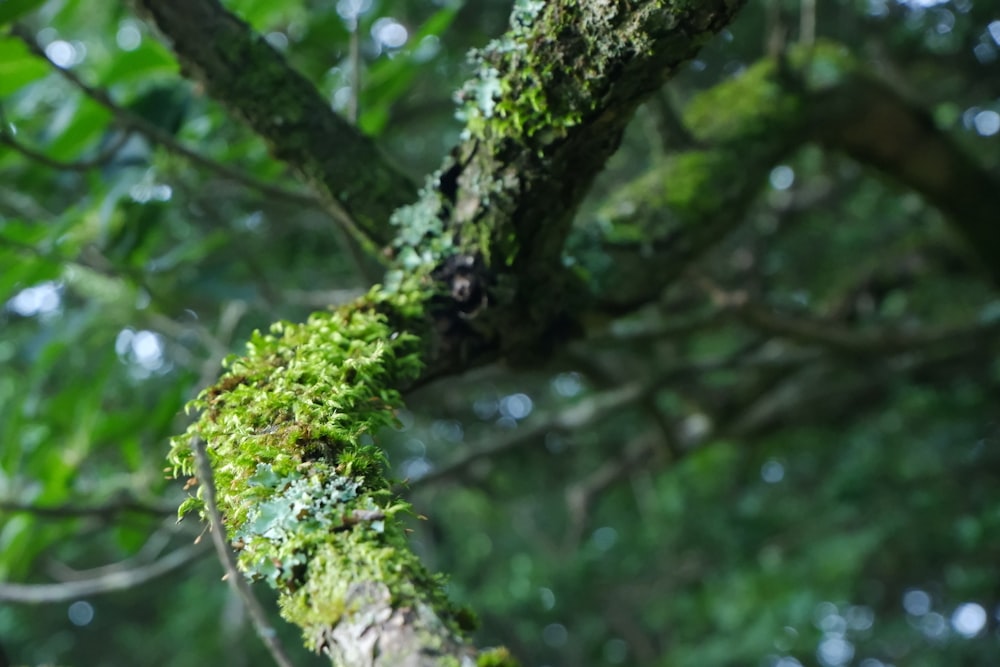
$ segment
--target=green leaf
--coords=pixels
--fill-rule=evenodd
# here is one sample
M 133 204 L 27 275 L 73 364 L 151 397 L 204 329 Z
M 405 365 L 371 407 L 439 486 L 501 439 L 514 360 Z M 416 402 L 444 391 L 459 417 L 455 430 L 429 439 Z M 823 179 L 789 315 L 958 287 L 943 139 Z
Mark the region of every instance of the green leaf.
M 176 62 L 168 50 L 160 43 L 151 39 L 145 39 L 139 47 L 132 51 L 120 52 L 114 59 L 110 67 L 102 78 L 104 85 L 110 85 L 138 78 L 142 78 L 144 82 L 149 78 L 158 75 L 175 75 L 178 68 Z
M 44 4 L 45 0 L 4 0 L 0 5 L 0 25 L 10 23 L 14 21 Z
M 71 120 L 64 128 L 60 128 L 60 134 L 48 147 L 46 152 L 51 157 L 55 159 L 67 160 L 77 158 L 105 129 L 110 119 L 111 115 L 109 111 L 89 98 L 82 98 Z
M 24 86 L 45 76 L 51 70 L 46 64 L 31 54 L 24 43 L 14 38 L 1 38 L 0 43 L 0 95 L 5 96 L 12 94 Z M 0 6 L 1 11 L 4 6 Z
M 446 8 L 437 12 L 427 20 L 413 36 L 408 47 L 391 58 L 382 58 L 374 63 L 367 74 L 362 99 L 363 112 L 359 120 L 359 127 L 366 133 L 374 136 L 379 134 L 390 118 L 389 107 L 402 96 L 412 83 L 417 73 L 421 71 L 423 62 L 418 57 L 421 41 L 429 36 L 439 35 L 449 27 L 457 13 L 457 8 Z

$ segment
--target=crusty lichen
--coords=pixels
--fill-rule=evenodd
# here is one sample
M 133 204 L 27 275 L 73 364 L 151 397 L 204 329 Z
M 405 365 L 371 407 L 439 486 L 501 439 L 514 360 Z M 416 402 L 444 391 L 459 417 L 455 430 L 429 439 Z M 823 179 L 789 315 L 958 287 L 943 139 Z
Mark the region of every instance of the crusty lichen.
M 649 51 L 656 38 L 647 31 L 647 23 L 666 30 L 664 23 L 676 22 L 677 18 L 653 3 L 649 8 L 634 8 L 627 12 L 617 10 L 611 2 L 597 11 L 583 3 L 547 3 L 536 0 L 515 0 L 509 30 L 483 48 L 472 52 L 471 57 L 477 68 L 476 76 L 467 82 L 458 95 L 462 105 L 460 116 L 466 123 L 466 136 L 476 138 L 507 138 L 541 149 L 564 137 L 568 129 L 580 124 L 584 116 L 594 111 L 607 93 L 611 68 L 620 68 L 622 63 Z M 648 21 L 650 14 L 661 14 L 663 20 Z

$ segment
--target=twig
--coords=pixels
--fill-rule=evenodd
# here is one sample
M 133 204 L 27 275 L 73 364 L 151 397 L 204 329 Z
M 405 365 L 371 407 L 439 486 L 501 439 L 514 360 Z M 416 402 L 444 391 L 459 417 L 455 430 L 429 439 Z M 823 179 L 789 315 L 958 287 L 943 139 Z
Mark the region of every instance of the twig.
M 70 503 L 53 506 L 42 506 L 6 501 L 0 501 L 0 511 L 14 513 L 29 513 L 41 518 L 56 519 L 72 519 L 85 517 L 112 518 L 120 514 L 128 513 L 145 514 L 158 517 L 174 515 L 176 510 L 171 508 L 148 505 L 131 498 L 125 498 L 121 500 L 109 502 L 101 505 L 83 506 Z
M 570 519 L 565 541 L 566 545 L 574 547 L 578 544 L 586 524 L 589 511 L 598 496 L 614 484 L 650 462 L 661 448 L 658 435 L 651 432 L 633 440 L 626 445 L 621 456 L 606 461 L 598 468 L 566 489 L 565 500 Z M 682 457 L 689 450 L 677 450 L 672 456 L 670 463 L 674 463 Z
M 660 135 L 661 147 L 665 153 L 678 152 L 697 147 L 698 143 L 677 112 L 668 89 L 664 87 L 649 99 L 654 113 L 654 120 Z
M 436 483 L 459 474 L 481 459 L 493 457 L 527 443 L 551 430 L 559 430 L 568 431 L 577 429 L 641 399 L 651 389 L 643 384 L 633 383 L 589 397 L 555 414 L 549 419 L 543 419 L 512 432 L 506 437 L 499 439 L 489 446 L 479 447 L 459 458 L 409 483 L 407 487 L 411 489 Z
M 765 304 L 752 300 L 745 291 L 726 291 L 704 276 L 695 276 L 696 282 L 724 312 L 729 312 L 745 324 L 758 330 L 808 344 L 817 344 L 852 354 L 890 354 L 938 345 L 994 337 L 1000 330 L 1000 322 L 975 322 L 957 326 L 921 327 L 910 330 L 894 327 L 865 330 L 851 329 L 835 321 L 806 316 L 792 317 L 782 314 Z
M 51 584 L 20 584 L 0 583 L 0 601 L 6 601 L 33 604 L 41 604 L 61 602 L 83 598 L 89 596 L 133 588 L 167 573 L 182 566 L 203 554 L 203 549 L 197 545 L 189 545 L 175 550 L 162 558 L 144 566 L 117 571 L 89 579 L 77 581 Z
M 215 496 L 214 477 L 203 439 L 193 436 L 190 445 L 195 459 L 197 475 L 200 480 L 203 498 L 210 523 L 210 531 L 216 552 L 226 572 L 226 578 L 242 600 L 258 635 L 280 667 L 294 667 L 268 618 L 265 611 L 250 589 L 249 583 L 237 567 L 236 560 L 225 536 L 225 530 Z
M 351 73 L 350 96 L 346 112 L 347 119 L 352 125 L 357 126 L 359 114 L 361 87 L 361 73 L 360 32 L 360 15 L 356 13 L 350 21 L 350 51 Z
M 73 71 L 59 66 L 51 60 L 34 38 L 21 26 L 12 26 L 10 32 L 24 42 L 32 53 L 48 62 L 63 78 L 113 114 L 119 124 L 127 130 L 138 132 L 165 149 L 228 179 L 245 185 L 267 196 L 282 199 L 298 205 L 315 207 L 330 211 L 329 207 L 324 207 L 317 197 L 309 193 L 298 192 L 279 187 L 230 166 L 211 159 L 189 148 L 178 141 L 169 133 L 142 117 L 118 105 L 106 91 L 87 84 Z
M 132 135 L 130 131 L 123 132 L 97 155 L 91 159 L 76 161 L 63 161 L 52 158 L 19 142 L 11 131 L 2 105 L 0 105 L 0 144 L 8 146 L 25 157 L 44 166 L 61 171 L 85 172 L 105 165 L 118 153 Z
M 52 559 L 45 564 L 45 570 L 53 580 L 60 582 L 79 581 L 92 579 L 127 570 L 151 563 L 160 558 L 175 536 L 182 531 L 176 520 L 176 511 L 173 510 L 171 518 L 165 520 L 163 526 L 152 533 L 134 555 L 120 561 L 83 569 L 78 569 L 58 560 Z

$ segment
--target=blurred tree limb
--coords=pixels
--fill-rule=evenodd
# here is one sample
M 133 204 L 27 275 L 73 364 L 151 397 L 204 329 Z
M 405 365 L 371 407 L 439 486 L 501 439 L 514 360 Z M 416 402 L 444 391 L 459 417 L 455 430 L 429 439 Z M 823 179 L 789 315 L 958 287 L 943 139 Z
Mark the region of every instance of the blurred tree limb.
M 26 584 L 0 583 L 0 600 L 32 604 L 41 604 L 74 600 L 97 594 L 130 589 L 150 580 L 164 575 L 191 562 L 205 553 L 204 547 L 196 545 L 190 545 L 179 548 L 148 564 L 127 568 L 120 568 L 95 577 L 76 581 L 48 584 Z
M 10 28 L 11 33 L 25 43 L 34 54 L 49 63 L 56 72 L 85 95 L 111 112 L 117 122 L 126 132 L 93 158 L 73 163 L 66 163 L 49 158 L 41 152 L 19 144 L 5 127 L 2 137 L 3 142 L 33 160 L 50 168 L 62 170 L 84 171 L 100 166 L 113 157 L 115 153 L 127 140 L 130 132 L 138 133 L 165 149 L 225 178 L 249 187 L 265 195 L 305 206 L 316 206 L 318 202 L 313 195 L 287 189 L 255 177 L 239 169 L 210 158 L 190 148 L 179 141 L 169 132 L 117 103 L 106 90 L 90 85 L 70 69 L 58 66 L 52 61 L 30 33 L 22 27 L 15 25 Z
M 603 248 L 613 257 L 614 270 L 594 276 L 600 307 L 613 314 L 625 313 L 651 300 L 683 274 L 684 269 L 743 222 L 747 209 L 763 189 L 770 170 L 794 151 L 812 142 L 845 154 L 923 196 L 946 216 L 981 270 L 1000 283 L 1000 231 L 992 201 L 1000 186 L 1000 179 L 967 155 L 947 133 L 937 127 L 927 112 L 900 96 L 887 84 L 869 76 L 841 45 L 821 41 L 813 49 L 793 51 L 783 71 L 774 59 L 764 59 L 739 76 L 699 95 L 687 107 L 683 123 L 698 145 L 668 154 L 660 165 L 619 190 L 596 216 L 608 230 Z
M 291 68 L 283 56 L 260 35 L 215 0 L 181 0 L 174 2 L 139 0 L 135 4 L 169 40 L 186 74 L 204 85 L 207 93 L 243 120 L 269 144 L 275 156 L 293 168 L 316 191 L 335 218 L 349 223 L 358 240 L 379 246 L 388 243 L 394 234 L 387 221 L 394 210 L 416 197 L 416 187 L 381 155 L 374 143 L 335 113 L 306 77 Z

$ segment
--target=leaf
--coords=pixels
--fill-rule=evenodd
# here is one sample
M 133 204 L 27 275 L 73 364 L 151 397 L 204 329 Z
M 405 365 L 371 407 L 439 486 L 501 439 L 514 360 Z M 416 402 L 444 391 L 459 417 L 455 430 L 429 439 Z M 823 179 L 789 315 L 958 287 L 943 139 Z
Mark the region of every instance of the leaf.
M 102 78 L 103 85 L 110 85 L 133 79 L 140 78 L 144 81 L 153 76 L 160 75 L 175 75 L 178 68 L 176 62 L 168 50 L 160 43 L 151 39 L 145 39 L 139 47 L 132 51 L 120 52 L 114 59 L 110 67 Z
M 46 152 L 52 158 L 65 160 L 78 158 L 83 151 L 103 132 L 109 121 L 111 116 L 109 111 L 89 98 L 83 98 L 74 112 L 72 118 L 66 126 L 59 129 L 60 134 L 47 148 Z
M 389 107 L 400 98 L 411 84 L 417 73 L 421 71 L 423 62 L 418 57 L 421 43 L 426 37 L 439 35 L 451 24 L 457 13 L 457 8 L 446 8 L 437 12 L 427 20 L 413 36 L 408 47 L 390 58 L 382 58 L 374 63 L 367 74 L 362 99 L 362 113 L 358 126 L 366 133 L 375 136 L 379 134 L 390 118 Z
M 4 0 L 0 5 L 0 25 L 10 23 L 14 21 L 44 4 L 45 0 Z
M 31 54 L 24 43 L 19 40 L 11 38 L 0 39 L 0 95 L 5 96 L 12 94 L 24 86 L 37 80 L 48 74 L 50 69 L 46 64 Z M 1 11 L 4 6 L 0 6 Z

